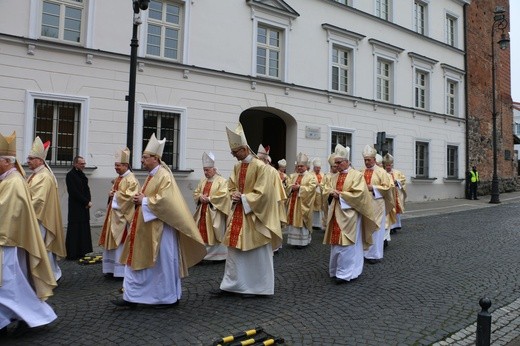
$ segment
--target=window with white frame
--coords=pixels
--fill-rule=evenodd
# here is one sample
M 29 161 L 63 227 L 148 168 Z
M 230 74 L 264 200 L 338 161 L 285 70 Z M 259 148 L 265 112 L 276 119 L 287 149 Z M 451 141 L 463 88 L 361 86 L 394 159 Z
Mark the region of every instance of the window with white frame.
M 391 20 L 392 18 L 392 12 L 391 14 L 392 8 L 392 0 L 376 0 L 376 16 L 385 20 Z
M 515 135 L 520 135 L 520 123 L 516 122 L 514 124 L 514 130 L 513 130 Z
M 159 57 L 176 61 L 180 61 L 182 56 L 181 51 L 183 9 L 179 3 L 168 1 L 160 1 L 152 0 L 149 5 L 148 14 L 146 51 L 147 55 Z
M 426 35 L 427 33 L 427 9 L 428 9 L 427 5 L 428 4 L 423 1 L 419 0 L 415 0 L 414 5 L 414 30 L 418 33 L 422 35 Z
M 457 45 L 457 19 L 454 15 L 447 14 L 446 17 L 446 43 L 451 46 L 456 47 Z
M 446 81 L 446 114 L 454 116 L 458 115 L 457 109 L 458 111 L 457 99 L 458 101 L 458 83 L 455 81 L 449 79 L 447 80 Z
M 351 93 L 351 73 L 352 50 L 337 45 L 333 45 L 332 52 L 332 68 L 331 85 L 331 89 L 337 91 L 347 93 Z
M 352 148 L 352 133 L 341 131 L 336 130 L 332 130 L 331 133 L 331 145 L 330 152 L 333 153 L 337 144 L 341 144 L 342 146 Z M 349 156 L 349 161 L 351 160 Z
M 256 71 L 257 75 L 279 79 L 281 78 L 282 56 L 282 40 L 283 34 L 281 30 L 260 23 L 257 28 L 257 38 L 256 42 L 257 46 L 256 53 Z
M 180 119 L 181 113 L 144 109 L 143 111 L 142 142 L 142 148 L 145 148 L 152 134 L 155 133 L 157 138 L 160 139 L 166 138 L 166 142 L 161 159 L 174 170 L 179 169 L 179 163 L 180 152 L 179 148 L 180 142 Z
M 450 178 L 454 178 L 454 179 L 458 178 L 458 147 L 453 145 L 448 145 L 447 148 L 447 177 Z
M 56 101 L 52 100 L 34 99 L 34 129 L 32 138 L 39 136 L 43 142 L 50 141 L 51 143 L 47 159 L 51 165 L 66 166 L 71 165 L 74 157 L 79 154 L 80 138 L 80 123 L 81 103 Z
M 389 102 L 393 101 L 392 97 L 393 89 L 393 62 L 382 58 L 377 58 L 376 77 L 376 99 L 380 101 Z
M 85 7 L 84 0 L 46 0 L 42 2 L 41 25 L 41 37 L 55 39 L 70 42 L 81 43 L 83 34 L 82 31 L 84 19 Z
M 419 109 L 430 110 L 431 88 L 431 75 L 434 71 L 434 67 L 438 62 L 438 61 L 414 52 L 409 52 L 408 55 L 412 61 L 413 71 L 413 107 Z
M 427 142 L 417 141 L 415 144 L 415 174 L 417 178 L 429 178 L 429 143 Z
M 415 70 L 414 87 L 414 102 L 415 108 L 424 109 L 428 109 L 428 101 L 429 89 L 428 91 L 429 83 L 429 73 L 418 69 Z

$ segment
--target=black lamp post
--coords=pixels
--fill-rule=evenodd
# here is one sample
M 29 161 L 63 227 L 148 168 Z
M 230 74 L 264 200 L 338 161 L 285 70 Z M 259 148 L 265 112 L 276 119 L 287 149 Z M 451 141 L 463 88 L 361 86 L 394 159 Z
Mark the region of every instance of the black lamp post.
M 150 0 L 133 0 L 133 9 L 134 13 L 133 28 L 131 43 L 130 67 L 129 82 L 129 93 L 126 99 L 128 102 L 127 131 L 127 146 L 132 152 L 133 144 L 134 124 L 135 104 L 136 82 L 137 55 L 138 43 L 137 33 L 138 27 L 141 23 L 140 10 L 147 10 Z M 131 156 L 130 158 L 130 166 L 131 164 Z
M 493 141 L 493 173 L 491 189 L 491 199 L 489 203 L 497 204 L 500 203 L 499 190 L 499 184 L 497 170 L 497 154 L 498 150 L 497 145 L 497 122 L 496 99 L 496 87 L 495 83 L 496 79 L 495 56 L 495 41 L 494 34 L 496 28 L 502 31 L 501 37 L 498 43 L 501 49 L 507 49 L 510 40 L 505 32 L 504 32 L 508 25 L 505 13 L 505 9 L 503 7 L 497 6 L 494 12 L 494 19 L 492 27 L 491 38 L 492 64 L 492 111 L 493 131 L 492 135 Z

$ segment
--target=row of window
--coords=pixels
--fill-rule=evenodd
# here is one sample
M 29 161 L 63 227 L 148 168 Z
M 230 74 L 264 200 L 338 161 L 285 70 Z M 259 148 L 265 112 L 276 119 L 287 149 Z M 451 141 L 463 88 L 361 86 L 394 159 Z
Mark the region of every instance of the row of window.
M 179 3 L 152 0 L 149 6 L 147 22 L 146 55 L 180 62 L 182 56 L 181 52 L 183 8 Z M 329 86 L 330 90 L 354 96 L 353 84 L 355 68 L 354 63 L 354 51 L 361 36 L 324 23 L 323 27 L 333 36 L 329 62 L 330 79 Z M 80 43 L 81 35 L 81 22 L 83 7 L 83 0 L 45 0 L 42 12 L 42 36 Z M 265 77 L 285 81 L 284 68 L 284 42 L 287 28 L 268 25 L 259 20 L 256 27 L 256 52 L 254 64 L 256 76 Z M 383 53 L 376 55 L 374 89 L 374 98 L 379 101 L 390 103 L 395 102 L 395 85 L 396 81 L 395 66 L 397 60 L 387 57 L 400 54 L 403 50 L 374 40 L 368 40 L 373 45 L 383 45 Z M 431 96 L 430 75 L 436 61 L 423 57 L 427 62 L 414 67 L 413 100 L 413 107 L 430 112 L 430 100 Z M 446 76 L 444 90 L 444 113 L 448 115 L 459 116 L 459 86 L 461 79 L 460 70 L 452 77 Z M 377 0 L 377 16 L 389 13 L 390 1 Z M 427 4 L 421 1 L 416 1 L 418 17 L 423 17 Z M 415 54 L 414 59 L 418 59 L 419 55 Z M 384 50 L 390 51 L 389 56 Z
M 34 136 L 38 136 L 44 141 L 50 140 L 52 144 L 49 153 L 48 159 L 51 165 L 68 166 L 72 163 L 72 158 L 80 153 L 81 119 L 82 103 L 57 101 L 50 99 L 36 99 L 34 101 Z M 166 143 L 162 158 L 174 170 L 179 168 L 180 138 L 181 127 L 180 122 L 181 114 L 175 112 L 144 109 L 142 115 L 141 148 L 145 148 L 152 133 L 156 133 L 158 138 L 166 138 Z M 417 141 L 415 145 L 415 178 L 429 178 L 429 142 Z M 457 179 L 459 174 L 458 165 L 458 147 L 453 145 L 447 145 L 446 177 Z M 340 131 L 331 131 L 331 152 L 333 152 L 336 145 L 341 144 L 352 148 L 352 133 Z M 385 151 L 394 154 L 394 138 L 386 138 Z
M 429 19 L 428 21 L 429 16 L 428 5 L 429 0 L 414 0 L 413 7 L 413 30 L 422 35 L 428 35 Z M 458 35 L 457 29 L 458 21 L 456 14 L 446 13 L 445 24 L 445 43 L 456 48 L 457 45 Z M 375 16 L 388 21 L 393 21 L 393 10 L 394 0 L 375 0 Z M 337 2 L 347 5 L 352 6 L 352 0 L 334 0 Z
M 429 142 L 421 141 L 415 141 L 415 178 L 424 179 L 431 178 L 429 168 L 429 155 L 430 149 Z M 447 145 L 446 150 L 446 178 L 451 179 L 459 179 L 458 158 L 458 146 L 452 145 Z M 338 143 L 344 146 L 352 147 L 352 133 L 340 131 L 331 131 L 331 153 Z M 384 150 L 394 156 L 394 139 L 387 137 L 384 146 Z
M 83 105 L 79 103 L 58 101 L 50 99 L 34 99 L 34 137 L 39 136 L 44 142 L 50 139 L 51 145 L 47 159 L 51 165 L 62 166 L 68 166 L 72 164 L 73 157 L 80 154 L 81 141 L 82 109 Z M 179 169 L 179 156 L 180 122 L 181 114 L 179 113 L 148 109 L 144 109 L 142 115 L 142 133 L 138 136 L 142 139 L 141 148 L 145 148 L 151 135 L 155 133 L 158 138 L 166 138 L 166 142 L 162 157 L 162 160 L 168 164 L 174 170 Z

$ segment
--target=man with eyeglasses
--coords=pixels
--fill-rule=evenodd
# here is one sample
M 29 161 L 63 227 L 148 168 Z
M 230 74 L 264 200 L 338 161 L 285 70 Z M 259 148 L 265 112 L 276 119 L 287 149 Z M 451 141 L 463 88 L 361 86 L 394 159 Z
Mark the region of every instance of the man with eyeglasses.
M 274 280 L 273 249 L 277 249 L 280 245 L 282 240 L 281 228 L 278 210 L 279 201 L 277 192 L 273 187 L 272 176 L 268 173 L 266 165 L 262 162 L 251 152 L 240 122 L 234 132 L 226 127 L 231 153 L 239 162 L 234 167 L 228 182 L 229 193 L 232 203 L 232 207 L 223 243 L 228 246 L 228 256 L 226 260 L 224 275 L 219 289 L 210 291 L 210 293 L 217 296 L 238 294 L 244 298 L 274 294 Z
M 331 245 L 331 251 L 329 263 L 329 275 L 339 285 L 356 279 L 362 274 L 364 259 L 363 250 L 370 244 L 373 231 L 377 226 L 370 193 L 360 172 L 350 167 L 349 155 L 351 149 L 338 144 L 333 155 L 333 162 L 338 173 L 333 175 L 329 183 L 325 188 L 325 192 L 328 196 L 329 206 L 326 230 L 323 243 Z

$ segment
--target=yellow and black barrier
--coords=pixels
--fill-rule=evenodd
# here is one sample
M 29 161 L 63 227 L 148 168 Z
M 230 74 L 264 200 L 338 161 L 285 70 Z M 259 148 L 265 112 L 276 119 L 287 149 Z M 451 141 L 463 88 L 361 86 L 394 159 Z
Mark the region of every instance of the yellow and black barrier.
M 244 331 L 236 334 L 223 337 L 213 342 L 211 346 L 241 346 L 258 345 L 256 346 L 264 345 L 268 345 L 283 344 L 285 339 L 275 337 L 265 332 L 262 327 L 256 327 L 256 328 Z

